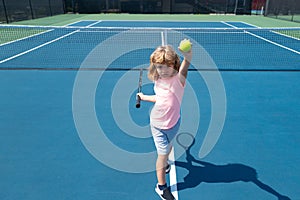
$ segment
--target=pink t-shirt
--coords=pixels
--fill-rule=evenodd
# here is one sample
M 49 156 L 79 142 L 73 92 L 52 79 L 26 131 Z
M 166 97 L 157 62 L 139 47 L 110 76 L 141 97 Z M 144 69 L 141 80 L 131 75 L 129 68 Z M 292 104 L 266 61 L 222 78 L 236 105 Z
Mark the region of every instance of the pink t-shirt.
M 151 112 L 150 119 L 150 123 L 155 127 L 162 129 L 169 129 L 173 127 L 178 121 L 180 117 L 180 108 L 184 91 L 184 85 L 180 81 L 180 73 L 174 76 L 169 78 L 159 79 L 154 82 L 154 91 L 156 95 L 156 102 Z

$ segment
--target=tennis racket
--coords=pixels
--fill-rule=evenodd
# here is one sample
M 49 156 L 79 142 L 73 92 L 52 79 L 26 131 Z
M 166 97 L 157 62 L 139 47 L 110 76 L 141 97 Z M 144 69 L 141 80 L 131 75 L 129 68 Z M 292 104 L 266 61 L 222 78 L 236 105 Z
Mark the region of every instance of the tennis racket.
M 142 92 L 141 91 L 142 85 L 142 83 L 143 69 L 140 69 L 139 81 L 138 86 L 138 93 Z M 141 104 L 140 105 L 141 99 L 139 95 L 136 95 L 136 108 L 140 108 Z
M 190 133 L 186 132 L 181 132 L 183 133 L 179 133 L 176 137 L 176 140 L 179 145 L 187 151 L 192 146 L 194 145 L 195 141 L 195 140 L 194 136 Z

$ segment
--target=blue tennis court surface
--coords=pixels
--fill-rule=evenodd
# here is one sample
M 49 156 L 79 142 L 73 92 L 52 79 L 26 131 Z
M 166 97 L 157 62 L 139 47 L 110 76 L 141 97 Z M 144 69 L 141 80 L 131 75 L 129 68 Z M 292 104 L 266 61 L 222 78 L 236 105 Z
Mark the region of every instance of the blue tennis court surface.
M 1 93 L 0 134 L 0 199 L 8 200 L 23 199 L 66 199 L 90 200 L 99 199 L 108 200 L 123 199 L 128 200 L 141 199 L 154 200 L 159 198 L 155 192 L 156 177 L 154 169 L 155 157 L 155 148 L 152 140 L 148 121 L 151 104 L 143 102 L 140 109 L 135 108 L 135 98 L 140 68 L 146 68 L 150 54 L 161 42 L 161 33 L 153 32 L 141 33 L 149 36 L 145 48 L 133 48 L 127 39 L 131 37 L 118 31 L 99 31 L 102 27 L 171 28 L 204 29 L 200 32 L 184 30 L 180 33 L 171 31 L 168 36 L 168 41 L 172 42 L 181 40 L 177 35 L 183 34 L 193 40 L 194 57 L 183 102 L 182 132 L 191 132 L 195 137 L 195 144 L 187 152 L 174 141 L 176 161 L 168 178 L 173 194 L 181 200 L 199 199 L 220 200 L 236 199 L 249 200 L 300 199 L 299 185 L 300 179 L 299 167 L 300 163 L 299 145 L 300 139 L 300 81 L 299 77 L 300 63 L 300 40 L 275 31 L 251 29 L 255 26 L 241 22 L 222 22 L 102 21 L 80 21 L 69 25 L 63 29 L 51 29 L 24 39 L 0 45 L 0 89 Z M 143 93 L 154 93 L 145 71 L 143 75 Z M 112 45 L 103 49 L 105 43 Z M 125 53 L 127 44 L 129 50 Z

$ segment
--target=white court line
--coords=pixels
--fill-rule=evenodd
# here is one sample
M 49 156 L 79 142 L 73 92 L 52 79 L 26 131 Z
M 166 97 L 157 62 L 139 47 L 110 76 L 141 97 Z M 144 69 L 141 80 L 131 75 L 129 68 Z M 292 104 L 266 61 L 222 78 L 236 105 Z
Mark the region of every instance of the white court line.
M 300 52 L 293 49 L 277 43 L 267 39 L 263 37 L 257 35 L 253 33 L 246 31 L 244 32 L 246 33 L 253 36 L 265 41 L 277 46 L 285 49 L 300 55 Z M 236 29 L 238 29 L 238 27 L 232 25 L 222 21 L 221 22 Z
M 35 47 L 23 52 L 10 57 L 0 61 L 0 64 L 4 63 L 8 61 L 21 56 L 38 49 L 52 43 L 69 36 L 75 33 L 80 31 L 79 29 L 72 32 L 57 38 L 48 42 L 47 42 Z M 3 44 L 0 45 L 0 47 L 4 45 L 8 44 L 25 39 L 32 37 L 48 32 L 55 30 L 53 29 L 40 33 L 23 38 L 16 40 Z M 100 20 L 95 22 L 91 24 L 85 27 L 87 28 L 99 23 L 103 21 Z
M 222 23 L 233 28 L 237 29 L 238 27 L 235 26 L 223 21 L 220 22 Z
M 277 46 L 290 51 L 300 55 L 300 52 L 293 49 L 277 43 L 267 39 L 263 37 L 257 35 L 253 33 L 246 31 L 244 32 L 246 33 L 260 39 L 270 43 Z
M 274 31 L 271 31 L 272 33 L 280 35 L 291 39 L 299 40 L 300 42 L 300 38 L 298 38 L 288 35 L 278 32 Z
M 49 30 L 43 31 L 43 32 L 32 35 L 18 39 L 11 41 L 1 44 L 0 43 L 0 47 L 3 46 L 16 42 L 20 41 L 33 37 L 43 34 L 50 32 L 56 29 L 51 29 Z M 62 26 L 63 27 L 73 27 L 70 25 L 75 24 L 79 22 L 86 21 L 89 21 L 87 20 L 81 20 L 76 22 L 75 22 Z M 85 27 L 90 27 L 103 21 L 101 20 L 97 21 L 96 21 L 93 23 Z M 95 20 L 92 20 L 90 21 L 94 21 Z
M 8 61 L 21 56 L 33 51 L 45 46 L 52 43 L 64 38 L 69 36 L 79 31 L 80 30 L 75 30 L 77 31 L 74 31 L 70 33 L 67 34 L 55 39 L 48 42 L 42 44 L 33 48 L 23 52 L 10 57 L 6 59 L 0 61 L 0 64 L 4 63 Z
M 6 45 L 16 42 L 21 41 L 25 39 L 26 39 L 37 36 L 42 34 L 47 33 L 54 30 L 55 29 L 52 29 L 39 33 L 25 37 L 11 41 L 1 44 L 0 43 L 0 47 Z
M 249 26 L 250 26 L 261 29 L 261 27 L 254 25 L 251 24 L 246 22 L 239 22 L 245 24 Z
M 62 27 L 66 27 L 71 26 L 71 27 L 75 24 L 83 21 L 87 21 L 85 20 L 80 20 L 75 22 L 73 22 L 65 25 Z M 76 26 L 75 25 L 75 27 L 76 27 Z
M 178 200 L 178 196 L 177 183 L 177 177 L 176 170 L 175 159 L 174 146 L 171 151 L 169 157 L 170 162 L 171 160 L 170 166 L 171 164 L 170 177 L 170 181 L 171 191 L 176 200 Z
M 97 21 L 85 27 L 90 27 L 94 25 L 102 22 L 102 20 L 98 20 L 100 21 Z
M 246 33 L 260 39 L 275 45 L 282 48 L 290 51 L 300 55 L 300 52 L 293 49 L 277 43 L 272 41 L 260 36 L 253 33 L 251 33 L 247 31 L 244 32 Z M 238 29 L 238 27 L 232 25 L 225 22 L 221 21 L 223 23 L 234 28 Z M 258 26 L 257 28 L 259 28 Z
M 80 26 L 76 26 L 75 24 L 82 22 L 90 22 L 88 21 L 92 22 L 94 22 L 86 26 L 84 26 L 84 28 L 90 27 L 98 23 L 102 22 L 102 20 L 97 20 L 99 21 L 93 20 L 80 20 L 75 22 L 74 22 L 66 25 L 62 27 L 70 27 L 74 28 L 78 27 L 83 28 Z

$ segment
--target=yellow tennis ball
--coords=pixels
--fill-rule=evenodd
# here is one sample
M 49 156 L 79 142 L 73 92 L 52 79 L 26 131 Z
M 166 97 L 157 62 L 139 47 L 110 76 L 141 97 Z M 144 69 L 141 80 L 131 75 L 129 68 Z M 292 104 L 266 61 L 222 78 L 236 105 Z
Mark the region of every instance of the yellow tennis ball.
M 189 39 L 185 39 L 181 41 L 179 47 L 180 50 L 184 52 L 186 52 L 190 51 L 191 47 L 191 43 Z

